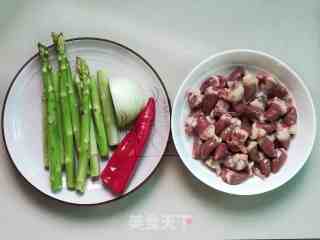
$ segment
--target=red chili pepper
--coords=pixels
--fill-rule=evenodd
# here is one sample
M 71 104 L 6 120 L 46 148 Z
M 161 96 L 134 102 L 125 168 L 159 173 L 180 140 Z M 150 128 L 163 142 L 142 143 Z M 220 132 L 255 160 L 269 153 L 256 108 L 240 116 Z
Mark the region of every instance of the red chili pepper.
M 107 165 L 101 174 L 101 178 L 103 183 L 107 187 L 113 192 L 117 194 L 123 193 L 127 186 L 129 181 L 133 174 L 138 161 L 144 149 L 146 143 L 150 134 L 151 130 L 155 117 L 155 102 L 154 98 L 149 98 L 148 102 L 144 108 L 140 113 L 132 129 L 123 139 L 117 147 Z

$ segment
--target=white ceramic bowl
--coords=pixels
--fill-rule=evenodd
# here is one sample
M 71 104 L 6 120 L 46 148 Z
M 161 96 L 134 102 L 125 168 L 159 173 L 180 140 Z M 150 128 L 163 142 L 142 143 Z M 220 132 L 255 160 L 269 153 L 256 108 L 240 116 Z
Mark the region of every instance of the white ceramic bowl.
M 265 53 L 251 50 L 244 50 L 240 49 L 225 51 L 209 57 L 196 66 L 186 78 L 179 89 L 174 102 L 171 122 L 173 139 L 177 150 L 184 164 L 194 176 L 207 185 L 213 188 L 227 193 L 239 195 L 251 195 L 263 193 L 274 189 L 282 185 L 295 176 L 297 172 L 301 169 L 307 160 L 312 150 L 316 134 L 316 115 L 311 95 L 300 76 L 286 64 L 278 59 Z M 288 88 L 295 100 L 298 114 L 297 129 L 297 135 L 291 143 L 288 154 L 288 160 L 279 172 L 263 180 L 257 177 L 252 177 L 247 181 L 239 185 L 229 185 L 225 183 L 201 162 L 192 158 L 192 142 L 191 138 L 187 137 L 184 131 L 184 122 L 189 111 L 185 97 L 185 94 L 188 89 L 198 89 L 202 81 L 212 74 L 225 73 L 229 72 L 231 67 L 236 65 L 243 65 L 247 68 L 267 71 L 277 76 L 282 83 Z

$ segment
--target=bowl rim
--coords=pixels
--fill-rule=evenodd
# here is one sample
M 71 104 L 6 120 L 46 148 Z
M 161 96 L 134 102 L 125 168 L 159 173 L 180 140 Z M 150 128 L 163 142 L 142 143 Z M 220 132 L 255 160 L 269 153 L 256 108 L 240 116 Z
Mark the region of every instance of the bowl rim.
M 248 49 L 244 49 L 240 48 L 238 49 L 230 49 L 218 52 L 214 54 L 207 57 L 195 66 L 187 75 L 181 84 L 179 88 L 175 97 L 174 102 L 172 109 L 171 126 L 171 130 L 173 141 L 178 153 L 179 157 L 183 164 L 188 170 L 192 176 L 202 183 L 215 190 L 232 195 L 244 196 L 257 195 L 269 192 L 281 187 L 287 183 L 296 176 L 298 172 L 302 169 L 310 157 L 315 143 L 317 133 L 317 129 L 316 112 L 312 96 L 309 90 L 300 76 L 297 72 L 290 67 L 287 63 L 280 59 L 268 53 L 258 50 Z M 174 118 L 175 120 L 175 109 L 177 108 L 178 96 L 183 96 L 182 89 L 184 85 L 193 74 L 200 69 L 208 62 L 214 59 L 230 54 L 236 54 L 239 53 L 247 53 L 257 55 L 260 57 L 267 58 L 275 62 L 281 66 L 281 67 L 286 69 L 297 79 L 306 95 L 309 100 L 312 113 L 312 118 L 314 130 L 312 134 L 312 144 L 307 147 L 306 151 L 306 159 L 301 166 L 295 169 L 289 178 L 277 185 L 271 188 L 265 190 L 254 192 L 249 192 L 241 193 L 223 189 L 219 187 L 219 189 L 200 179 L 195 175 L 190 167 L 185 164 L 185 160 L 183 160 L 181 150 L 178 146 L 176 137 L 179 137 L 176 132 Z
M 164 156 L 164 154 L 167 148 L 171 132 L 171 128 L 170 126 L 168 137 L 165 148 L 161 154 L 161 158 L 155 167 L 150 173 L 143 181 L 130 191 L 124 194 L 118 196 L 110 200 L 94 203 L 76 203 L 63 200 L 48 195 L 30 182 L 20 171 L 16 165 L 10 153 L 7 143 L 5 135 L 4 120 L 7 103 L 11 90 L 19 75 L 31 61 L 38 57 L 39 53 L 37 52 L 28 59 L 19 69 L 16 73 L 11 81 L 7 90 L 4 98 L 3 103 L 1 114 L 1 129 L 4 146 L 6 152 L 12 165 L 16 170 L 29 185 L 38 192 L 40 192 L 43 199 L 47 200 L 51 200 L 54 202 L 59 202 L 68 205 L 81 207 L 82 206 L 95 206 L 104 205 L 124 198 L 133 193 L 139 189 L 154 175 L 160 164 Z M 151 64 L 141 55 L 137 52 L 131 48 L 123 44 L 109 39 L 96 37 L 76 37 L 65 39 L 65 42 L 70 44 L 78 41 L 89 40 L 107 43 L 120 47 L 126 50 L 134 55 L 149 67 L 151 71 L 156 77 L 164 90 L 165 95 L 168 102 L 169 110 L 169 122 L 171 122 L 171 117 L 172 111 L 171 102 L 169 97 L 168 92 L 162 79 L 159 74 Z M 54 43 L 47 46 L 50 49 L 54 47 Z

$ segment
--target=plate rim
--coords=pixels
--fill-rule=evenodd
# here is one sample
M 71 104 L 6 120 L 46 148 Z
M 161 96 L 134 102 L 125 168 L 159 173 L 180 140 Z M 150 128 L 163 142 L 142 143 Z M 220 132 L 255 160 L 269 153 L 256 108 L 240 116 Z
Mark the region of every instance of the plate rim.
M 14 76 L 9 85 L 6 91 L 5 98 L 4 97 L 1 113 L 1 129 L 3 142 L 5 150 L 9 159 L 11 163 L 22 178 L 35 190 L 41 193 L 42 198 L 48 200 L 48 199 L 53 201 L 58 202 L 65 204 L 79 207 L 84 206 L 96 206 L 105 205 L 109 203 L 114 202 L 121 199 L 126 197 L 135 192 L 143 186 L 155 173 L 157 169 L 158 169 L 168 145 L 171 134 L 171 124 L 169 124 L 170 127 L 167 141 L 163 152 L 159 161 L 155 167 L 147 177 L 143 181 L 130 191 L 122 195 L 116 197 L 110 200 L 94 203 L 80 203 L 70 202 L 56 198 L 52 196 L 48 195 L 33 184 L 28 180 L 26 178 L 18 168 L 15 163 L 10 153 L 5 136 L 4 121 L 5 112 L 8 98 L 12 88 L 17 79 L 20 74 L 30 62 L 39 56 L 38 52 L 33 55 L 22 65 Z M 131 48 L 123 44 L 116 41 L 105 38 L 95 37 L 75 37 L 66 39 L 64 41 L 70 43 L 78 41 L 89 40 L 113 44 L 124 49 L 128 51 L 137 57 L 145 63 L 155 75 L 162 87 L 165 93 L 168 102 L 169 108 L 169 123 L 171 123 L 171 119 L 172 109 L 171 102 L 169 97 L 168 92 L 162 79 L 159 74 L 151 64 L 140 54 Z M 52 49 L 54 46 L 54 44 L 50 44 L 47 48 Z

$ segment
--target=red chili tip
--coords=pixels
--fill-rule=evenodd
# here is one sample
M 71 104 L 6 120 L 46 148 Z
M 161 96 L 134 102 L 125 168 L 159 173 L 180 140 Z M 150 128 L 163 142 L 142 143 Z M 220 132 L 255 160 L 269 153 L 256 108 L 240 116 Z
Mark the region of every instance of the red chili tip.
M 147 109 L 151 112 L 155 110 L 156 101 L 155 100 L 153 97 L 150 97 L 147 102 L 146 107 L 145 105 L 144 109 Z

